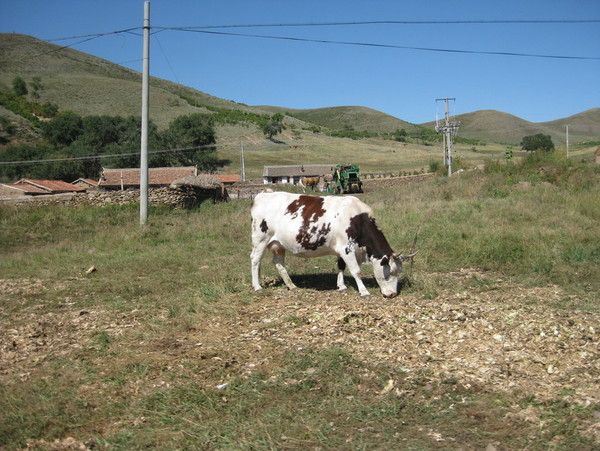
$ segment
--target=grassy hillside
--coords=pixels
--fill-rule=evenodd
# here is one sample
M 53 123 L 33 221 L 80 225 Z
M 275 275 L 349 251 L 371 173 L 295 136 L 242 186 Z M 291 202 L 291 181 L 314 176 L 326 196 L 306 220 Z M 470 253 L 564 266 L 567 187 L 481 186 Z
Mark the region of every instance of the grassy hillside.
M 600 285 L 600 207 L 598 167 L 548 160 L 535 165 L 501 165 L 449 179 L 438 178 L 413 186 L 398 186 L 363 194 L 395 250 L 406 251 L 419 227 L 418 258 L 407 269 L 399 298 L 383 299 L 366 265 L 362 276 L 372 295 L 366 300 L 357 295 L 354 282 L 346 274 L 347 292 L 337 292 L 334 258 L 302 259 L 288 256 L 286 263 L 298 290 L 284 289 L 268 256 L 263 259 L 265 289 L 257 294 L 251 289 L 248 256 L 250 252 L 249 201 L 202 205 L 191 211 L 152 208 L 148 227 L 139 228 L 137 206 L 73 207 L 0 207 L 0 448 L 5 449 L 275 449 L 599 449 L 598 429 Z
M 514 144 L 519 144 L 523 136 L 541 133 L 550 135 L 555 143 L 562 146 L 565 142 L 565 125 L 569 124 L 570 143 L 575 143 L 583 141 L 598 140 L 600 136 L 600 108 L 594 108 L 566 118 L 545 122 L 530 122 L 510 114 L 493 110 L 483 110 L 459 115 L 455 118 L 461 122 L 459 136 L 477 139 L 488 142 L 494 142 Z M 429 122 L 423 125 L 433 126 L 435 122 Z
M 558 133 L 562 133 L 562 137 L 564 140 L 565 135 L 564 131 L 567 124 L 569 125 L 569 137 L 571 143 L 575 143 L 588 140 L 600 140 L 600 108 L 595 108 L 571 116 L 566 118 L 556 120 L 543 123 L 546 127 L 551 128 Z
M 28 36 L 16 34 L 0 34 L 0 88 L 9 90 L 14 76 L 19 76 L 29 83 L 35 75 L 41 78 L 43 88 L 40 92 L 39 102 L 49 101 L 58 105 L 61 110 L 71 110 L 83 115 L 99 114 L 122 115 L 139 115 L 141 110 L 141 99 L 140 92 L 141 74 L 105 60 L 73 49 L 63 49 L 57 52 L 58 46 Z M 221 99 L 175 83 L 151 77 L 150 104 L 150 117 L 160 127 L 164 126 L 177 116 L 194 112 L 209 112 L 206 108 L 195 106 L 202 105 L 210 107 L 236 109 L 245 111 L 260 112 L 258 109 Z
M 429 145 L 414 143 L 402 143 L 375 137 L 366 139 L 356 140 L 345 138 L 334 138 L 321 133 L 315 133 L 305 130 L 288 128 L 278 137 L 282 143 L 274 143 L 265 139 L 260 132 L 254 129 L 236 125 L 237 131 L 234 127 L 218 129 L 219 155 L 232 161 L 228 170 L 239 171 L 240 165 L 240 143 L 237 137 L 243 135 L 246 171 L 250 178 L 261 177 L 264 165 L 311 163 L 347 163 L 354 162 L 359 164 L 363 172 L 397 172 L 401 171 L 428 170 L 430 161 L 438 161 L 441 165 L 442 155 L 441 144 Z M 456 155 L 467 165 L 472 167 L 483 164 L 486 160 L 504 157 L 504 147 L 496 144 L 477 146 L 456 144 Z
M 333 130 L 337 130 L 349 127 L 362 131 L 367 131 L 379 133 L 391 133 L 398 129 L 404 128 L 407 132 L 416 130 L 417 126 L 382 112 L 370 108 L 359 106 L 345 106 L 310 109 L 290 109 L 282 107 L 258 106 L 262 110 L 285 112 L 304 121 L 323 126 Z

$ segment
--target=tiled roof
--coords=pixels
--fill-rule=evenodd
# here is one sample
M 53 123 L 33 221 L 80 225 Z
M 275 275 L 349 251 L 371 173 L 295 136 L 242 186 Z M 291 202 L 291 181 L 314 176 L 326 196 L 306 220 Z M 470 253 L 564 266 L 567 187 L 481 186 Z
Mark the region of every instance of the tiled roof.
M 169 187 L 175 188 L 185 186 L 190 186 L 205 189 L 223 188 L 223 183 L 217 178 L 215 174 L 209 173 L 200 173 L 196 176 L 187 176 L 177 180 L 172 183 Z
M 87 184 L 91 186 L 98 186 L 98 181 L 92 179 L 86 178 L 80 178 L 71 183 L 73 184 L 77 184 L 75 183 L 81 182 L 85 184 Z
M 33 195 L 40 194 L 49 194 L 49 191 L 27 184 L 0 184 L 0 186 L 8 188 L 19 191 L 25 194 L 29 194 Z
M 28 179 L 21 179 L 13 184 L 18 186 L 27 185 L 32 186 L 43 190 L 48 194 L 68 192 L 78 192 L 83 191 L 86 189 L 61 180 Z
M 239 175 L 235 174 L 215 174 L 215 175 L 221 183 L 235 183 L 240 181 L 241 179 Z
M 273 166 L 264 166 L 263 176 L 268 177 L 291 176 L 319 176 L 332 173 L 334 169 L 335 165 L 331 164 L 307 164 L 303 165 L 295 165 Z
M 140 168 L 125 168 L 121 169 L 103 169 L 100 180 L 98 185 L 102 187 L 120 187 L 122 182 L 124 187 L 139 187 L 140 175 Z M 175 167 L 149 168 L 149 185 L 168 186 L 176 180 L 191 175 L 196 175 L 197 171 L 196 167 L 193 166 L 189 167 Z

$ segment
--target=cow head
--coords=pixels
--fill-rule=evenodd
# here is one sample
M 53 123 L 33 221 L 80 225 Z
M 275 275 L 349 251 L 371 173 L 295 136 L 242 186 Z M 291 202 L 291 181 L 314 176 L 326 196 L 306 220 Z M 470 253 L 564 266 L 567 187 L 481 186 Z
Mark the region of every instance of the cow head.
M 408 260 L 412 260 L 417 252 L 407 255 L 399 255 L 393 254 L 390 256 L 384 256 L 380 259 L 376 258 L 372 258 L 374 276 L 384 297 L 389 298 L 396 297 L 398 290 L 398 281 L 399 275 L 402 270 L 402 262 Z

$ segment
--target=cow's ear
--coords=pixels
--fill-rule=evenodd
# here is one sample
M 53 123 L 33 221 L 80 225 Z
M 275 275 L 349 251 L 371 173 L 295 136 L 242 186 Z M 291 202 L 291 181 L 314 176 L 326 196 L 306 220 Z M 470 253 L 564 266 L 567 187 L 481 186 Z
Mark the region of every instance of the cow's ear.
M 384 266 L 389 265 L 389 258 L 386 256 L 384 256 L 381 260 L 380 264 L 382 265 L 380 266 Z

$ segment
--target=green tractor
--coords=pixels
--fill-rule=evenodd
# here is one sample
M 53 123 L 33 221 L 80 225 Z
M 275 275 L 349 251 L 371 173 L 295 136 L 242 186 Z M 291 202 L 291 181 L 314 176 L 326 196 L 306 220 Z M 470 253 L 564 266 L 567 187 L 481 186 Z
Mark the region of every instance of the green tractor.
M 334 180 L 328 185 L 328 191 L 339 194 L 352 193 L 361 193 L 363 192 L 359 166 L 355 164 L 343 165 L 337 164 L 332 175 Z

